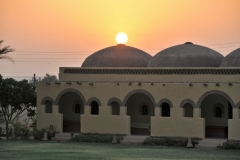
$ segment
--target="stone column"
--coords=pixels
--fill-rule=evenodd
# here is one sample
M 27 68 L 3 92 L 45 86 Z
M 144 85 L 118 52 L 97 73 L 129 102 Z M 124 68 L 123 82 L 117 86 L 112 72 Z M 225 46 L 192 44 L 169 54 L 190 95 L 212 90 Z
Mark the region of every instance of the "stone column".
M 126 116 L 127 114 L 127 107 L 125 106 L 120 106 L 120 115 Z
M 193 117 L 196 118 L 201 118 L 201 108 L 193 108 Z
M 157 106 L 154 107 L 155 113 L 156 118 L 157 117 L 162 116 L 162 112 L 161 107 Z
M 232 110 L 232 113 L 233 117 L 231 117 L 235 120 L 240 119 L 240 114 L 239 116 L 240 112 L 239 109 L 240 111 L 240 109 L 236 107 L 235 106 Z
M 91 113 L 91 106 L 84 106 L 85 110 L 84 108 L 84 115 L 90 115 Z
M 59 114 L 59 105 L 53 105 L 52 108 L 52 113 L 55 114 Z

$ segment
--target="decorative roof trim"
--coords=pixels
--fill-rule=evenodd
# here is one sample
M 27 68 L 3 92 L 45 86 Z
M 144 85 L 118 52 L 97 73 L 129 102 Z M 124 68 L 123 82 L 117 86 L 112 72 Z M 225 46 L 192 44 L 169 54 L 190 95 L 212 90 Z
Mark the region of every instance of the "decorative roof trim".
M 233 101 L 230 97 L 231 96 L 229 96 L 225 93 L 221 91 L 217 90 L 211 90 L 213 91 L 209 91 L 203 94 L 199 99 L 197 103 L 197 108 L 200 108 L 201 106 L 202 101 L 208 96 L 210 95 L 217 94 L 222 96 L 226 98 L 232 106 L 234 109 L 236 107 L 235 103 Z
M 64 69 L 63 73 L 66 74 L 150 74 L 157 75 L 176 74 L 185 74 L 183 75 L 190 74 L 216 74 L 231 75 L 240 74 L 240 69 L 220 69 L 222 68 L 217 69 L 213 68 L 205 69 L 201 68 L 197 69 L 196 68 L 192 69 L 169 69 L 149 69 L 145 68 L 139 69 L 95 69 L 97 68 L 93 69 L 75 68 L 77 69 L 72 68 L 70 69 Z
M 52 99 L 50 96 L 45 96 L 41 101 L 41 105 L 44 105 L 46 103 L 44 102 L 48 100 L 52 102 L 53 105 L 54 103 L 53 97 Z
M 137 93 L 141 93 L 144 94 L 150 98 L 154 106 L 156 106 L 156 102 L 153 96 L 152 95 L 152 94 L 145 90 L 141 89 L 138 89 L 134 90 L 128 93 L 125 97 L 123 101 L 123 105 L 126 106 L 126 104 L 129 98 L 133 95 Z
M 197 108 L 196 104 L 194 103 L 195 102 L 190 99 L 185 99 L 181 102 L 180 106 L 181 108 L 185 107 L 183 106 L 188 103 L 192 105 L 194 107 L 192 108 Z
M 108 106 L 112 106 L 111 105 L 112 102 L 116 102 L 120 105 L 118 106 L 123 106 L 123 104 L 119 98 L 113 97 L 110 99 L 109 100 L 107 104 Z
M 94 101 L 96 101 L 100 107 L 101 105 L 101 103 L 99 99 L 95 97 L 92 97 L 88 99 L 87 104 L 89 106 L 91 106 L 91 103 Z
M 79 91 L 73 88 L 68 88 L 66 89 L 65 89 L 60 92 L 55 100 L 55 105 L 58 105 L 59 103 L 59 101 L 62 95 L 64 95 L 66 93 L 71 92 L 75 93 L 80 97 L 83 102 L 84 106 L 86 103 L 86 101 L 82 93 Z
M 161 104 L 164 103 L 168 103 L 171 108 L 173 107 L 172 103 L 169 99 L 165 98 L 161 99 L 157 104 L 158 107 L 161 107 Z

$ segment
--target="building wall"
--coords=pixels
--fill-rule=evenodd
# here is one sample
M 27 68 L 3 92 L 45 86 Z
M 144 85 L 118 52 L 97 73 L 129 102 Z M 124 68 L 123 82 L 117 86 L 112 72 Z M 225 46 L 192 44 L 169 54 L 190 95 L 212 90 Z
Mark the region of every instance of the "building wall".
M 131 123 L 135 124 L 139 123 L 148 124 L 150 125 L 150 116 L 154 116 L 154 107 L 149 97 L 143 94 L 135 94 L 130 97 L 127 103 L 127 115 L 129 115 L 131 119 Z M 141 113 L 141 109 L 142 105 L 147 105 L 150 113 L 148 114 L 150 115 L 142 115 Z
M 208 126 L 228 126 L 228 103 L 227 99 L 222 96 L 218 95 L 211 95 L 207 97 L 206 98 L 203 102 L 201 106 L 201 117 L 204 118 L 205 118 L 205 125 Z M 214 105 L 218 104 L 220 103 L 224 108 L 224 117 L 215 117 L 214 112 Z
M 127 115 L 127 109 L 124 110 L 123 104 L 121 108 L 121 115 L 111 115 L 111 108 L 107 104 L 112 97 L 117 97 L 123 102 L 126 95 L 132 91 L 137 90 L 146 91 L 152 95 L 153 101 L 155 101 L 154 107 L 155 111 L 155 115 L 151 117 L 151 136 L 171 136 L 194 137 L 205 138 L 205 119 L 201 117 L 201 109 L 197 108 L 194 108 L 194 117 L 184 117 L 184 109 L 180 107 L 181 102 L 186 99 L 191 99 L 196 104 L 203 94 L 209 91 L 217 91 L 225 93 L 231 98 L 234 104 L 238 103 L 240 100 L 240 84 L 238 83 L 240 79 L 240 75 L 204 75 L 200 74 L 192 75 L 123 75 L 81 74 L 63 74 L 61 71 L 60 76 L 61 84 L 57 84 L 51 83 L 49 86 L 41 82 L 37 84 L 38 123 L 38 127 L 43 126 L 47 126 L 51 123 L 44 120 L 44 115 L 41 104 L 41 100 L 46 96 L 50 96 L 55 100 L 60 92 L 66 89 L 74 89 L 81 92 L 86 102 L 92 97 L 95 97 L 99 99 L 101 103 L 98 116 L 88 114 L 89 110 L 86 113 L 87 104 L 85 104 L 85 113 L 81 117 L 81 131 L 85 133 L 109 133 L 130 134 L 131 118 L 135 118 Z M 171 117 L 161 117 L 159 106 L 156 104 L 163 99 L 168 99 L 172 102 Z M 233 120 L 228 120 L 229 130 L 229 139 L 240 139 L 238 123 L 240 119 L 235 117 Z M 51 121 L 60 121 L 55 124 L 62 124 L 59 112 L 52 113 L 59 117 Z M 75 82 L 68 84 L 62 81 L 81 81 L 82 85 Z M 203 82 L 208 82 L 208 86 L 204 86 Z M 62 131 L 59 125 L 56 130 Z M 141 85 L 137 84 L 139 80 L 143 83 Z M 228 85 L 228 82 L 233 82 L 232 86 Z M 220 86 L 216 86 L 216 82 L 219 82 Z M 132 85 L 129 85 L 129 81 L 131 81 Z M 93 81 L 93 85 L 88 84 Z M 188 85 L 191 82 L 193 86 Z M 153 81 L 153 85 L 149 83 Z M 238 117 L 239 112 L 237 112 Z

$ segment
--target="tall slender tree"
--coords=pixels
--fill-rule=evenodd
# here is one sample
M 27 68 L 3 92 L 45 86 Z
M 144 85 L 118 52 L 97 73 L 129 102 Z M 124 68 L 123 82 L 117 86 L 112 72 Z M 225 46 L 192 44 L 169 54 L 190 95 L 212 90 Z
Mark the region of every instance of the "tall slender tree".
M 7 55 L 7 53 L 12 52 L 16 51 L 15 50 L 9 46 L 1 47 L 1 46 L 4 41 L 2 40 L 0 40 L 0 59 L 6 59 L 11 61 L 14 62 L 14 60 L 10 57 Z

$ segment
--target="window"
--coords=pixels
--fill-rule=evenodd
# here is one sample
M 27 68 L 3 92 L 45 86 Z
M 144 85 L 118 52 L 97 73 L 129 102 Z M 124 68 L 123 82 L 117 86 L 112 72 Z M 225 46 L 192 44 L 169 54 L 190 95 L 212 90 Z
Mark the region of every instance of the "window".
M 142 116 L 143 115 L 148 115 L 148 107 L 145 105 L 143 105 L 141 109 Z
M 167 103 L 162 103 L 161 107 L 162 111 L 162 117 L 170 117 L 170 105 Z
M 75 113 L 80 113 L 80 104 L 77 103 L 75 106 Z
M 215 117 L 222 117 L 222 109 L 220 107 L 216 107 L 215 112 Z
M 185 103 L 183 107 L 184 111 L 184 117 L 193 117 L 193 106 L 189 103 L 186 103 L 186 105 Z
M 224 106 L 221 104 L 215 104 L 213 108 L 214 110 L 213 109 L 214 115 L 214 117 L 220 118 L 224 117 Z
M 94 115 L 98 115 L 99 113 L 99 106 L 97 102 L 95 101 L 94 100 L 91 104 L 91 114 Z
M 111 103 L 112 109 L 112 115 L 120 115 L 120 106 L 117 102 L 113 102 Z
M 52 102 L 48 100 L 46 100 L 45 103 L 45 113 L 52 113 Z

